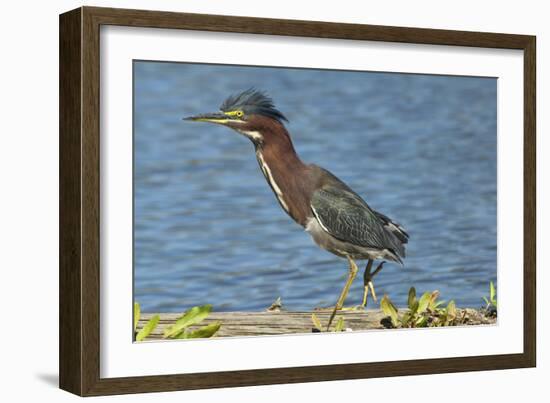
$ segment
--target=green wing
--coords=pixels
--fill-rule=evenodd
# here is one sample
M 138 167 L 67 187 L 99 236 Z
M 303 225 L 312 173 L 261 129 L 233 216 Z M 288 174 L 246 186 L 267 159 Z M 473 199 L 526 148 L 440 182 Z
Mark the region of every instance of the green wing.
M 339 240 L 360 246 L 382 250 L 387 249 L 400 256 L 404 256 L 405 251 L 402 243 L 392 232 L 382 218 L 386 218 L 370 208 L 363 199 L 344 184 L 336 183 L 322 187 L 313 193 L 311 201 L 311 208 L 317 219 L 326 231 Z

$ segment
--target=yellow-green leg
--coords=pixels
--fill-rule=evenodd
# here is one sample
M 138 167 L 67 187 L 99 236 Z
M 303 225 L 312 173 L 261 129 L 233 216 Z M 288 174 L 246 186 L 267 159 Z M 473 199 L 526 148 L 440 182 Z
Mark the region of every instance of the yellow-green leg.
M 372 266 L 373 264 L 373 260 L 369 260 L 365 269 L 364 276 L 364 289 L 362 305 L 364 308 L 367 306 L 369 290 L 372 294 L 373 299 L 376 303 L 377 299 L 373 283 L 373 279 L 376 274 L 383 268 L 385 261 L 381 262 L 377 267 L 374 272 L 371 273 Z
M 336 314 L 336 312 L 342 308 L 352 283 L 358 271 L 358 268 L 355 262 L 349 257 L 347 257 L 349 264 L 349 272 L 348 277 L 340 296 L 338 300 L 330 317 L 327 327 L 327 332 L 330 328 L 330 326 Z

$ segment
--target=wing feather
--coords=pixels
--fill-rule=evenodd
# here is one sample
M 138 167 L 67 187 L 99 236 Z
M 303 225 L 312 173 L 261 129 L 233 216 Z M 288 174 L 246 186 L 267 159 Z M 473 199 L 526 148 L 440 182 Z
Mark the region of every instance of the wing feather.
M 311 201 L 311 208 L 317 219 L 325 230 L 339 240 L 360 246 L 382 250 L 386 249 L 401 257 L 405 257 L 405 249 L 403 245 L 408 238 L 408 234 L 397 224 L 392 221 L 386 216 L 371 209 L 363 199 L 344 184 L 337 183 L 324 186 L 313 193 Z

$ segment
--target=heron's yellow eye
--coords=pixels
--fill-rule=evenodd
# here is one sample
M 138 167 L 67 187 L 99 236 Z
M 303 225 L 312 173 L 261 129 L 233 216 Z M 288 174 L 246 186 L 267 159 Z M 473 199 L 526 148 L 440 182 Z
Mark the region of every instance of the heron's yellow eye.
M 226 115 L 234 117 L 238 117 L 239 118 L 243 116 L 244 114 L 245 113 L 241 110 L 233 110 L 235 111 L 231 111 L 225 112 Z

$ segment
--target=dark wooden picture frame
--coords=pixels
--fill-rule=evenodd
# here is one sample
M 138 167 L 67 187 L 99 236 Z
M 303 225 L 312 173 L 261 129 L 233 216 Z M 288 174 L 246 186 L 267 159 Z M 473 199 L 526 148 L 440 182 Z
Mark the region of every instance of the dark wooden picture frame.
M 536 92 L 536 41 L 534 36 L 317 22 L 101 8 L 83 7 L 60 15 L 60 304 L 60 388 L 82 396 L 305 382 L 364 378 L 532 367 L 536 365 L 536 159 L 535 134 Z M 524 55 L 524 291 L 523 353 L 498 355 L 284 368 L 117 378 L 100 378 L 99 254 L 100 240 L 100 180 L 99 115 L 100 25 L 112 25 L 326 38 L 523 50 Z

